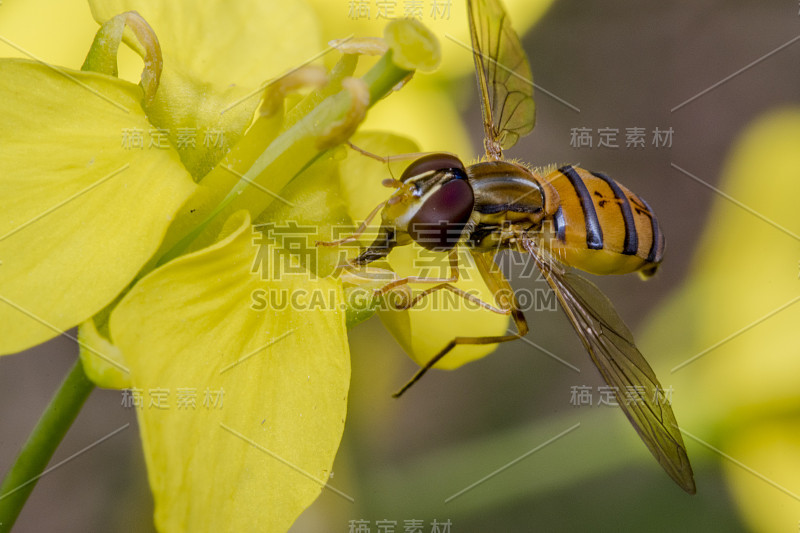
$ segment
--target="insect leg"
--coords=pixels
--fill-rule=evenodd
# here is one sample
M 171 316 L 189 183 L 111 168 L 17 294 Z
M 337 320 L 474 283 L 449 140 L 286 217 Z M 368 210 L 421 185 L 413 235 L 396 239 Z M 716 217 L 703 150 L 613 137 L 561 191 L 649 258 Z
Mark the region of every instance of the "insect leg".
M 356 241 L 361 234 L 365 231 L 369 224 L 386 204 L 385 201 L 375 207 L 368 215 L 353 234 L 344 238 L 332 241 L 316 241 L 315 246 L 337 246 L 346 243 Z
M 399 397 L 415 383 L 431 368 L 456 346 L 461 345 L 478 345 L 502 343 L 518 339 L 526 335 L 529 329 L 523 313 L 518 307 L 509 283 L 505 278 L 496 263 L 488 258 L 486 254 L 472 252 L 477 267 L 487 285 L 492 291 L 500 311 L 504 314 L 510 313 L 517 329 L 517 333 L 497 336 L 457 337 L 450 341 L 446 346 L 421 368 L 413 376 L 393 397 Z
M 392 396 L 396 398 L 399 397 L 415 383 L 431 368 L 448 353 L 454 348 L 459 345 L 474 345 L 495 344 L 515 340 L 522 337 L 527 333 L 528 329 L 527 323 L 521 311 L 517 307 L 509 310 L 514 321 L 518 331 L 513 334 L 498 336 L 468 337 L 457 337 L 452 340 L 437 354 L 414 374 L 414 376 L 399 390 Z
M 507 308 L 502 308 L 496 307 L 485 301 L 471 294 L 460 289 L 449 283 L 444 283 L 427 289 L 417 295 L 400 309 L 409 309 L 413 307 L 429 294 L 441 290 L 448 290 L 470 302 L 474 303 L 485 309 L 498 314 L 507 315 L 511 314 L 511 310 Z
M 448 253 L 448 258 L 450 265 L 450 276 L 447 278 L 435 278 L 412 276 L 397 279 L 376 290 L 377 295 L 384 295 L 399 286 L 411 283 L 435 283 L 446 284 L 458 281 L 459 277 L 458 264 L 458 252 L 456 247 Z
M 368 151 L 361 148 L 349 141 L 346 144 L 352 149 L 360 153 L 361 154 L 386 164 L 395 161 L 399 161 L 409 159 L 415 159 L 427 155 L 432 152 L 421 152 L 390 155 L 391 156 L 381 156 Z

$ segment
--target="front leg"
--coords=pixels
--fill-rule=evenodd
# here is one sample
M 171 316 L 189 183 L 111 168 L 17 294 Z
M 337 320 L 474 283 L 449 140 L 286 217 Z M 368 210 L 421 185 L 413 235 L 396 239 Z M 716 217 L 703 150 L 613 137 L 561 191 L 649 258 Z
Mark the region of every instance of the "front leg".
M 396 288 L 411 283 L 428 283 L 447 284 L 456 282 L 459 278 L 458 257 L 458 248 L 454 247 L 448 254 L 448 258 L 450 266 L 450 276 L 446 278 L 436 278 L 412 276 L 397 279 L 385 285 L 375 292 L 379 295 L 383 295 Z
M 399 397 L 415 383 L 431 368 L 458 345 L 479 345 L 501 343 L 516 340 L 526 335 L 529 329 L 523 313 L 519 308 L 510 285 L 501 272 L 497 264 L 483 253 L 473 253 L 476 265 L 488 288 L 492 291 L 497 308 L 479 300 L 490 311 L 511 315 L 517 329 L 517 333 L 499 336 L 491 336 L 457 337 L 452 340 L 439 352 L 421 368 L 413 376 L 393 397 Z M 419 300 L 416 297 L 413 301 Z

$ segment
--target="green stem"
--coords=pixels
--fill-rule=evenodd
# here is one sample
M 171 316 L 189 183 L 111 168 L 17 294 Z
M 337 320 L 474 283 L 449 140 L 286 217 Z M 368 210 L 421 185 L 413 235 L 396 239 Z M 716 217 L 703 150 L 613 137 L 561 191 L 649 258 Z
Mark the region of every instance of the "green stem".
M 0 532 L 10 531 L 25 503 L 58 446 L 75 419 L 89 395 L 94 388 L 94 384 L 86 377 L 79 359 L 68 373 L 23 447 L 0 487 Z
M 203 220 L 161 256 L 155 266 L 161 266 L 183 254 L 201 235 L 210 233 L 216 238 L 216 232 L 209 232 L 208 228 L 214 223 L 219 224 L 220 213 L 231 214 L 231 205 L 241 198 L 243 191 L 259 181 L 259 176 L 268 175 L 267 169 L 281 158 L 287 159 L 287 154 L 292 153 L 293 162 L 290 172 L 283 172 L 277 175 L 270 175 L 269 190 L 281 191 L 291 180 L 326 153 L 315 148 L 315 141 L 320 131 L 342 119 L 350 104 L 350 97 L 346 91 L 341 91 L 325 99 L 272 141 L 244 174 L 242 178 Z M 392 52 L 390 49 L 362 78 L 367 85 L 370 96 L 368 107 L 372 107 L 377 101 L 391 93 L 394 87 L 413 73 L 396 65 L 392 60 Z M 261 204 L 249 206 L 254 218 L 270 204 L 272 197 Z
M 362 78 L 364 82 L 368 85 L 370 96 L 370 100 L 369 107 L 372 107 L 377 101 L 386 96 L 392 91 L 395 86 L 413 73 L 396 65 L 392 59 L 392 51 L 390 50 L 379 59 L 379 60 Z

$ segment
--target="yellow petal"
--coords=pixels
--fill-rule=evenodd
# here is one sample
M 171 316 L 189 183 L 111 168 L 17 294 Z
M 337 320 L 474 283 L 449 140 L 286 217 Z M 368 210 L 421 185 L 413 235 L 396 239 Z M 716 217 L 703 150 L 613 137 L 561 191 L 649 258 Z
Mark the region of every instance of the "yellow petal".
M 150 125 L 140 107 L 141 91 L 135 85 L 102 75 L 63 70 L 59 72 L 40 64 L 21 60 L 0 60 L 0 114 L 4 121 L 0 133 L 0 269 L 0 323 L 4 328 L 0 340 L 0 353 L 12 353 L 36 345 L 91 317 L 122 291 L 157 248 L 176 210 L 195 188 L 174 151 L 146 147 Z M 142 134 L 144 149 L 126 148 L 123 137 Z
M 250 122 L 260 97 L 257 89 L 267 81 L 311 59 L 324 49 L 318 37 L 317 23 L 313 13 L 303 2 L 271 0 L 226 2 L 219 0 L 190 1 L 130 0 L 95 0 L 90 3 L 95 20 L 102 23 L 120 12 L 137 10 L 156 32 L 162 49 L 164 66 L 157 98 L 148 109 L 148 115 L 153 123 L 167 130 L 193 176 L 199 178 L 206 174 L 236 142 Z
M 318 496 L 328 479 L 343 428 L 350 371 L 340 287 L 330 280 L 313 281 L 301 274 L 265 280 L 250 271 L 258 249 L 253 244 L 254 233 L 247 216 L 240 212 L 225 225 L 234 231 L 213 246 L 173 261 L 141 280 L 112 313 L 109 331 L 130 365 L 133 384 L 145 400 L 138 413 L 151 488 L 155 499 L 155 520 L 159 531 L 285 531 L 300 513 Z M 258 309 L 256 294 L 288 295 L 296 305 Z M 150 404 L 153 395 L 167 404 L 163 409 Z M 314 307 L 312 294 L 323 296 Z M 186 405 L 189 397 L 195 398 L 195 406 Z
M 97 27 L 92 18 L 85 0 L 64 0 L 57 2 L 50 0 L 32 0 L 23 2 L 4 2 L 0 19 L 0 34 L 3 38 L 2 57 L 37 58 L 55 65 L 66 66 L 77 70 L 81 67 Z M 139 61 L 139 71 L 141 71 L 141 61 Z
M 741 513 L 754 531 L 782 531 L 796 528 L 800 511 L 800 444 L 800 421 L 796 416 L 754 422 L 745 430 L 729 436 L 723 451 L 728 455 L 751 470 L 746 469 L 729 461 L 723 461 L 725 471 L 732 483 L 732 492 Z
M 79 326 L 80 357 L 85 372 L 88 378 L 99 387 L 113 389 L 123 389 L 131 387 L 130 373 L 121 351 L 106 338 L 98 329 L 94 319 L 86 321 Z
M 393 133 L 412 139 L 422 150 L 451 152 L 458 155 L 466 161 L 473 159 L 474 155 L 468 133 L 464 126 L 458 106 L 458 98 L 432 83 L 425 83 L 419 79 L 414 79 L 399 91 L 392 93 L 391 97 L 384 102 L 380 102 L 371 109 L 362 127 L 366 129 L 390 129 Z M 467 104 L 477 110 L 480 104 L 477 99 Z

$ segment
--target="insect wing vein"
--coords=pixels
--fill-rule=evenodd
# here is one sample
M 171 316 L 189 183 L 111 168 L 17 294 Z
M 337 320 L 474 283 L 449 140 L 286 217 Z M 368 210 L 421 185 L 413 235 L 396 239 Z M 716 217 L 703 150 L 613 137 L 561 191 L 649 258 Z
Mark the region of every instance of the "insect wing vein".
M 533 84 L 531 70 L 518 36 L 514 31 L 502 6 L 498 0 L 468 0 L 469 25 L 471 34 L 477 78 L 481 94 L 484 124 L 487 140 L 504 149 L 511 148 L 519 138 L 532 130 L 535 118 L 535 107 L 533 97 Z
M 652 369 L 636 347 L 631 334 L 609 301 L 595 285 L 577 275 L 562 271 L 557 265 L 553 265 L 540 253 L 536 244 L 528 239 L 523 239 L 522 245 L 531 255 L 557 297 L 569 319 L 606 383 L 614 388 L 619 405 L 648 448 L 669 475 L 686 491 L 693 494 L 696 490 L 692 471 L 681 435 L 671 407 L 660 394 L 663 390 Z M 632 391 L 637 391 L 637 397 L 625 396 Z

